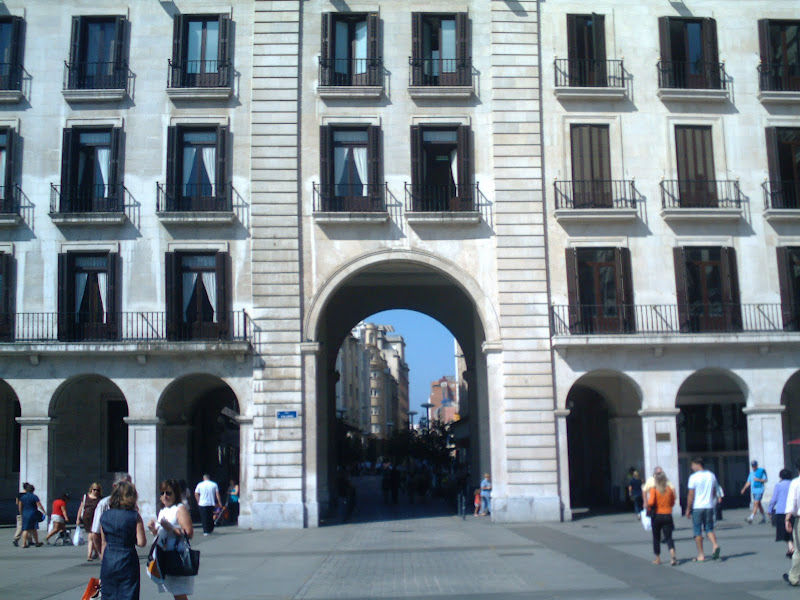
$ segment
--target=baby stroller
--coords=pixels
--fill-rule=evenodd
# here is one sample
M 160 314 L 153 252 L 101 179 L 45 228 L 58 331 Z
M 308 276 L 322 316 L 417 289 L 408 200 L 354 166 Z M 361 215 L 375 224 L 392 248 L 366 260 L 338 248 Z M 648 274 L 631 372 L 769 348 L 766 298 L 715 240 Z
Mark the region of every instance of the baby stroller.
M 226 523 L 229 522 L 229 510 L 228 501 L 224 506 L 216 508 L 214 514 L 214 527 L 218 526 L 222 523 Z
M 53 543 L 54 546 L 73 546 L 72 537 L 73 530 L 66 528 L 65 530 L 60 532 Z

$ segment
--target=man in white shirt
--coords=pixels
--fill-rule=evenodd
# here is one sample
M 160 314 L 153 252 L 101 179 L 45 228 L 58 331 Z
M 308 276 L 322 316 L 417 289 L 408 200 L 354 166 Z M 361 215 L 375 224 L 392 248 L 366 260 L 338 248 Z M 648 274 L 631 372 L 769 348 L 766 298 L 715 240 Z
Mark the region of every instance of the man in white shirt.
M 792 525 L 792 517 L 797 517 L 800 511 L 800 477 L 796 477 L 791 482 L 788 490 L 785 511 L 785 527 L 786 531 L 792 533 L 795 546 L 794 552 L 792 556 L 792 566 L 788 574 L 783 573 L 783 579 L 791 585 L 796 586 L 800 583 L 800 549 L 797 544 L 800 539 L 800 522 L 796 522 L 794 528 Z M 796 469 L 800 469 L 800 459 L 795 464 Z
M 203 535 L 206 536 L 214 530 L 214 522 L 213 513 L 216 506 L 222 506 L 218 485 L 210 479 L 209 474 L 203 474 L 203 480 L 196 486 L 195 493 L 195 497 L 198 503 L 203 531 Z
M 710 559 L 718 559 L 720 554 L 720 548 L 714 531 L 718 484 L 715 475 L 705 469 L 703 458 L 697 457 L 691 460 L 691 468 L 693 472 L 688 481 L 688 491 L 685 517 L 692 519 L 694 536 L 699 555 L 694 560 L 702 563 L 707 560 L 704 554 L 703 543 L 703 531 L 707 534 L 713 546 L 713 553 Z

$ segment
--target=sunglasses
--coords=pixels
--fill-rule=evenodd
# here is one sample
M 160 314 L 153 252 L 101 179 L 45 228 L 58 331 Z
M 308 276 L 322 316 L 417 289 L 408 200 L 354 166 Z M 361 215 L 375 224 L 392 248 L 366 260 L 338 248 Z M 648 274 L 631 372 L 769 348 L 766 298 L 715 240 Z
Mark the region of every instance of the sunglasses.
M 100 489 L 98 488 L 92 488 L 91 492 L 92 491 L 100 491 Z
M 173 496 L 173 493 L 170 491 L 162 491 L 161 494 L 162 496 L 166 496 L 169 497 Z

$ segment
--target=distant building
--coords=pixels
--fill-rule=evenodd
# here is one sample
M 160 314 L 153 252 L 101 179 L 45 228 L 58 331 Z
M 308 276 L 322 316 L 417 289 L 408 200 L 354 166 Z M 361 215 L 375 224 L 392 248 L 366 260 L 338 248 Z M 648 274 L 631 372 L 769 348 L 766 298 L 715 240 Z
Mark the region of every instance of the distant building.
M 431 392 L 429 398 L 429 402 L 434 405 L 430 408 L 430 418 L 434 421 L 440 421 L 445 424 L 454 422 L 460 420 L 458 396 L 459 392 L 459 384 L 457 378 L 452 376 L 445 376 L 436 381 L 431 382 Z

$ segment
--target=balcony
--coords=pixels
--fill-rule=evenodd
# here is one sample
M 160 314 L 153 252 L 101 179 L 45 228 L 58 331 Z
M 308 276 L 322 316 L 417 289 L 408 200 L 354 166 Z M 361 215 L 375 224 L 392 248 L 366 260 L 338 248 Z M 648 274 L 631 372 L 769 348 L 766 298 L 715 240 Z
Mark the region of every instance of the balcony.
M 480 219 L 480 214 L 477 209 L 477 199 L 480 193 L 478 184 L 467 185 L 439 184 L 413 184 L 405 183 L 405 190 L 407 219 L 409 223 L 433 223 L 437 224 L 450 223 L 477 223 Z
M 662 217 L 667 221 L 691 221 L 736 222 L 742 217 L 742 194 L 737 180 L 662 180 L 660 184 L 662 203 Z
M 728 98 L 727 77 L 723 63 L 704 61 L 687 62 L 683 61 L 659 61 L 657 65 L 659 82 L 658 98 L 667 101 L 707 102 L 725 102 Z
M 14 104 L 19 102 L 23 98 L 22 83 L 23 75 L 25 71 L 22 65 L 17 63 L 0 63 L 0 104 Z
M 427 98 L 470 98 L 473 93 L 472 70 L 472 59 L 424 59 L 409 57 L 410 68 L 409 77 L 409 93 L 412 98 L 422 99 Z
M 759 78 L 759 100 L 764 103 L 795 103 L 800 102 L 800 63 L 793 64 L 787 63 L 761 63 L 758 68 Z
M 764 195 L 764 215 L 766 220 L 770 222 L 800 222 L 800 181 L 788 180 L 769 180 L 762 183 L 762 187 Z
M 62 94 L 67 101 L 78 102 L 117 102 L 123 100 L 128 94 L 128 86 L 131 75 L 126 62 L 90 62 L 82 61 L 73 63 L 65 62 L 63 87 Z
M 167 94 L 171 99 L 189 99 L 193 100 L 216 99 L 228 99 L 232 94 L 232 82 L 233 68 L 230 61 L 200 60 L 175 62 L 168 60 L 168 69 Z
M 554 182 L 555 202 L 555 218 L 560 222 L 621 221 L 634 221 L 637 215 L 636 202 L 636 192 L 633 180 L 566 180 Z
M 100 184 L 76 187 L 72 187 L 65 191 L 59 186 L 51 184 L 50 218 L 53 222 L 61 226 L 78 225 L 99 225 L 103 224 L 118 225 L 124 223 L 127 218 L 124 212 L 124 201 L 127 191 L 123 184 Z
M 14 227 L 19 224 L 22 220 L 20 213 L 20 206 L 21 190 L 18 185 L 8 186 L 0 186 L 0 228 L 5 227 Z
M 231 182 L 220 186 L 209 184 L 193 184 L 169 185 L 157 183 L 157 194 L 156 209 L 157 215 L 163 223 L 179 225 L 204 225 L 227 224 L 232 223 L 235 218 L 233 210 L 233 190 Z
M 361 223 L 365 224 L 386 222 L 389 217 L 385 204 L 385 200 L 387 193 L 387 187 L 385 183 L 373 184 L 323 184 L 313 183 L 313 206 L 315 222 L 322 224 L 352 224 Z
M 383 62 L 381 58 L 359 59 L 339 59 L 319 58 L 318 93 L 321 98 L 380 98 L 383 93 L 383 81 L 384 73 Z
M 626 93 L 623 61 L 618 59 L 606 60 L 580 59 L 555 59 L 554 63 L 555 81 L 554 95 L 561 100 L 577 99 L 582 100 L 600 99 L 605 100 L 618 100 L 624 98 Z

